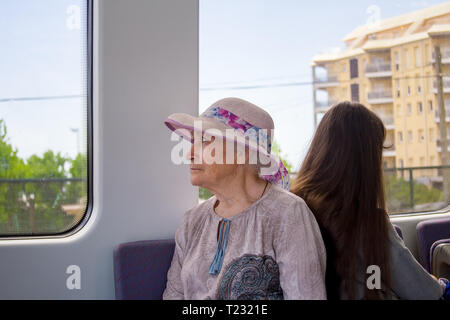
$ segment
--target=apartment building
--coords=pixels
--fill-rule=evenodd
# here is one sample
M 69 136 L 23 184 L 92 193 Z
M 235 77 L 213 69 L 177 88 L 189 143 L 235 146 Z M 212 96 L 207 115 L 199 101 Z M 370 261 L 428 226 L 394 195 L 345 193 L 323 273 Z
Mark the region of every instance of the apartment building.
M 343 52 L 318 54 L 313 58 L 312 69 L 314 88 L 314 114 L 316 126 L 322 114 L 338 101 L 348 100 L 360 102 L 379 115 L 383 121 L 387 130 L 386 146 L 392 146 L 384 151 L 383 160 L 385 167 L 404 167 L 435 166 L 441 164 L 440 130 L 438 96 L 435 65 L 436 59 L 434 52 L 436 46 L 440 46 L 443 77 L 447 132 L 450 140 L 450 2 L 381 21 L 375 24 L 359 26 L 344 38 L 346 48 Z M 438 179 L 438 171 L 424 173 Z

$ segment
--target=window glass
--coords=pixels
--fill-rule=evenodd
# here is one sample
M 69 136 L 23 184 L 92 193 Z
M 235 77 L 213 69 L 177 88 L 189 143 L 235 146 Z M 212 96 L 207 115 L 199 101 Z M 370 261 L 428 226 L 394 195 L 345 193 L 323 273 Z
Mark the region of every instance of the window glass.
M 0 37 L 2 43 L 0 57 L 0 236 L 24 236 L 61 234 L 73 228 L 83 219 L 88 203 L 88 110 L 88 81 L 90 72 L 88 68 L 88 1 L 66 0 L 1 0 L 0 5 Z
M 399 0 L 394 7 L 391 1 L 357 2 L 347 3 L 327 1 L 316 1 L 306 4 L 300 1 L 281 2 L 274 0 L 260 1 L 254 0 L 242 1 L 200 0 L 200 113 L 220 98 L 235 96 L 251 101 L 268 111 L 275 120 L 275 139 L 283 159 L 287 161 L 294 177 L 304 158 L 315 129 L 331 106 L 345 99 L 358 101 L 379 115 L 386 127 L 386 142 L 403 141 L 402 145 L 383 150 L 383 160 L 387 206 L 390 214 L 431 211 L 446 207 L 450 196 L 450 164 L 443 161 L 439 130 L 438 98 L 450 99 L 450 50 L 450 2 L 433 0 L 424 2 Z M 440 46 L 444 89 L 441 94 L 436 85 L 436 58 L 433 54 L 436 46 Z M 434 142 L 427 137 L 430 128 L 434 129 Z M 339 19 L 339 13 L 344 12 L 353 19 Z
M 356 59 L 351 59 L 350 62 L 350 78 L 354 78 L 358 77 L 358 60 Z

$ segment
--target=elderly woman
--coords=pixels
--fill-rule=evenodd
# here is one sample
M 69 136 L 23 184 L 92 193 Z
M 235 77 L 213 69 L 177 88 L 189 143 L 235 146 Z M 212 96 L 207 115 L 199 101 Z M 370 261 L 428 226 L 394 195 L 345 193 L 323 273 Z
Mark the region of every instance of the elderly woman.
M 269 152 L 274 131 L 273 121 L 269 114 L 253 104 L 238 98 L 226 98 L 216 102 L 198 117 L 182 114 L 173 114 L 164 122 L 170 129 L 192 142 L 192 147 L 187 157 L 190 162 L 191 184 L 209 189 L 215 196 L 186 212 L 181 226 L 177 229 L 175 237 L 176 246 L 163 298 L 170 299 L 326 299 L 325 280 L 326 259 L 323 241 L 315 218 L 303 200 L 289 191 L 288 174 L 281 161 Z

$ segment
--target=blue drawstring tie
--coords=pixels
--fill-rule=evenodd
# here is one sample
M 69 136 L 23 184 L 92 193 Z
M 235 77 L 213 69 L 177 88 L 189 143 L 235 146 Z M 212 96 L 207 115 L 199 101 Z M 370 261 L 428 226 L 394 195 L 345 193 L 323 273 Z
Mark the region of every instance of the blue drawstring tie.
M 218 241 L 216 253 L 212 262 L 209 269 L 209 274 L 214 275 L 219 273 L 221 269 L 227 244 L 229 229 L 231 221 L 226 219 L 222 219 L 219 226 Z

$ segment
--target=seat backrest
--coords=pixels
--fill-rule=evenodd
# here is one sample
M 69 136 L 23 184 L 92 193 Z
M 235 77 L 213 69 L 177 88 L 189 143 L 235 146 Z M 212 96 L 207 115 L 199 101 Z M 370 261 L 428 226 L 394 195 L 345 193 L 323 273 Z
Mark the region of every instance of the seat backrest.
M 420 257 L 420 261 L 422 265 L 427 271 L 431 272 L 430 250 L 433 243 L 439 240 L 444 239 L 450 238 L 450 221 L 449 217 L 444 219 L 435 219 L 422 221 L 417 224 L 417 232 L 419 253 Z
M 167 272 L 170 266 L 174 252 L 175 244 L 174 240 L 148 240 L 146 241 L 140 241 L 121 244 L 114 250 L 114 267 L 115 289 L 116 299 L 123 300 L 140 300 L 144 299 L 153 300 L 160 300 L 165 289 L 167 280 Z
M 449 277 L 450 273 L 448 271 L 442 276 L 443 270 L 443 266 L 445 263 L 446 270 L 450 270 L 450 239 L 442 239 L 433 243 L 430 250 L 430 267 L 433 275 L 440 277 Z
M 400 227 L 397 225 L 393 225 L 395 229 L 395 230 L 399 236 L 399 237 L 403 239 L 402 231 Z

